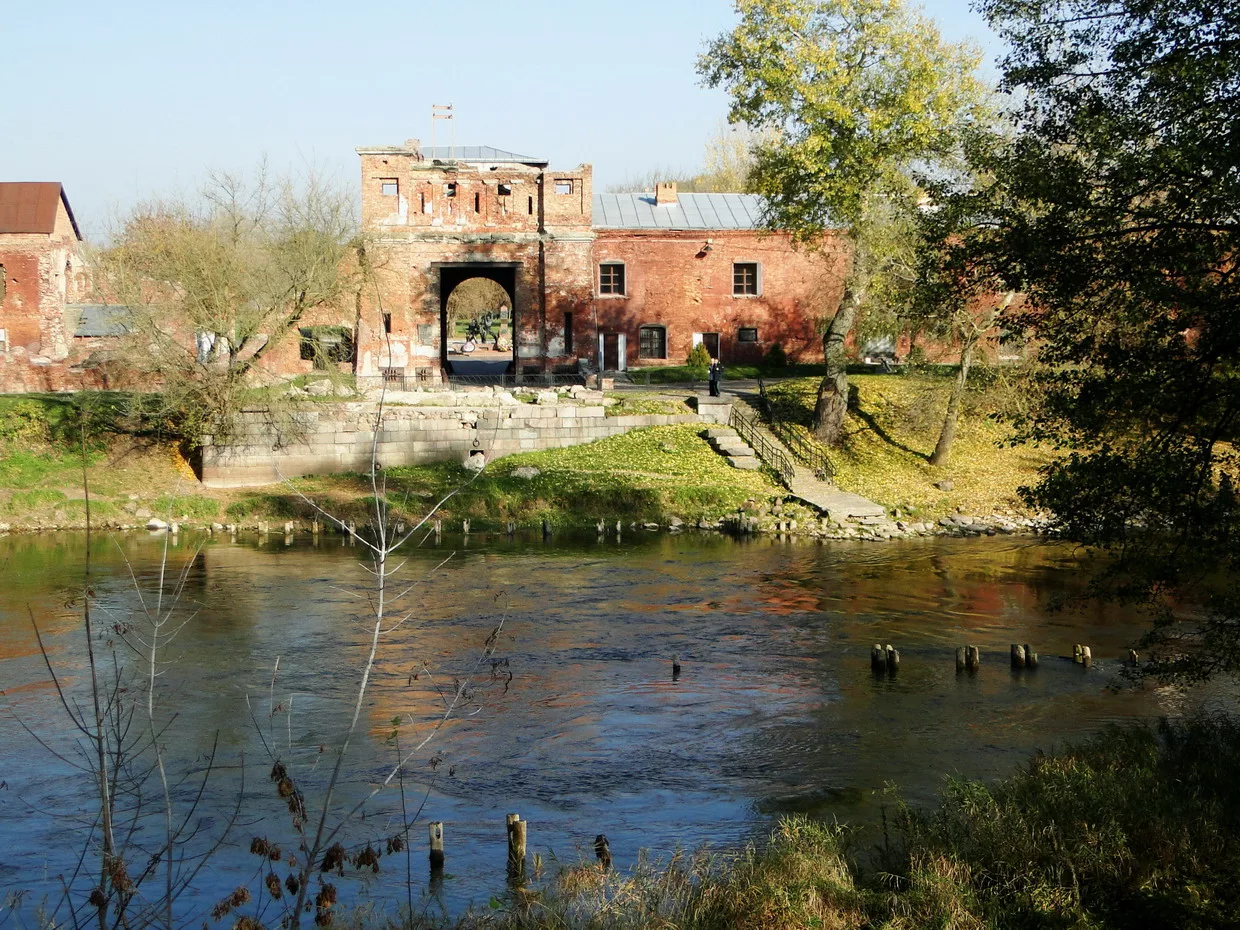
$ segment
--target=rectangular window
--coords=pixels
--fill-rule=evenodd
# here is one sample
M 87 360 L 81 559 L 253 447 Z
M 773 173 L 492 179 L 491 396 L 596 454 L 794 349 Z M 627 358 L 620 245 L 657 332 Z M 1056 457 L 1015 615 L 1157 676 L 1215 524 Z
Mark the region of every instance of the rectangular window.
M 666 328 L 662 326 L 644 326 L 639 329 L 639 349 L 638 358 L 643 359 L 666 359 L 667 355 L 666 346 Z
M 380 179 L 380 186 L 382 195 L 396 197 L 399 193 L 399 183 L 397 179 L 388 178 Z
M 564 312 L 564 351 L 565 355 L 570 355 L 574 353 L 573 328 L 573 312 Z
M 733 296 L 756 296 L 760 294 L 760 265 L 755 262 L 735 262 L 733 266 Z
M 625 267 L 623 263 L 615 262 L 608 262 L 599 264 L 599 295 L 625 296 Z
M 556 194 L 567 195 L 572 194 L 574 190 L 574 183 L 572 179 L 556 179 L 554 184 Z
M 758 343 L 758 331 L 756 327 L 742 327 L 738 329 L 737 343 Z
M 315 368 L 325 368 L 330 363 L 351 362 L 355 360 L 353 331 L 345 327 L 335 326 L 314 326 L 301 328 L 299 332 L 300 337 L 299 354 L 301 359 L 313 361 Z
M 528 199 L 528 214 L 532 216 L 534 213 L 534 199 L 531 195 Z
M 481 213 L 480 206 L 480 193 L 476 192 L 474 199 L 474 213 Z
M 458 186 L 456 182 L 448 182 L 444 184 L 443 190 L 445 197 L 453 198 L 457 196 L 457 192 Z
M 384 332 L 388 334 L 392 333 L 392 316 L 390 312 L 386 312 L 382 314 Z
M 499 196 L 510 196 L 512 193 L 512 185 L 507 183 L 500 183 L 498 186 L 498 192 Z

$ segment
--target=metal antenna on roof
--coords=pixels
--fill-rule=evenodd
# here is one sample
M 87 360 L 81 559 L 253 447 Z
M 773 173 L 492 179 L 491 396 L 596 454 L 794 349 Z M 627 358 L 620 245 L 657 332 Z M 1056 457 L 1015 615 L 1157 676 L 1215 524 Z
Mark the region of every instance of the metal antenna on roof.
M 432 151 L 434 151 L 435 145 L 435 133 L 436 121 L 441 119 L 452 121 L 451 133 L 450 136 L 451 141 L 449 154 L 450 160 L 454 157 L 455 149 L 455 132 L 454 105 L 450 103 L 447 105 L 432 105 Z

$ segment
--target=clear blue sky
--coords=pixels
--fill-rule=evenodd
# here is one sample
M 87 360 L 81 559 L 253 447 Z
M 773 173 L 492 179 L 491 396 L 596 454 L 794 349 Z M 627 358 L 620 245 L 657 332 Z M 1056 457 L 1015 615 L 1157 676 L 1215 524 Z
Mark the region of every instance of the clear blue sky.
M 141 199 L 196 190 L 209 168 L 249 171 L 264 154 L 279 170 L 314 165 L 355 185 L 357 145 L 398 144 L 410 137 L 431 140 L 430 105 L 455 104 L 457 144 L 486 144 L 547 158 L 563 166 L 592 162 L 598 190 L 656 167 L 692 169 L 700 162 L 704 143 L 725 117 L 725 97 L 699 87 L 693 64 L 704 43 L 735 24 L 734 7 L 726 0 L 623 0 L 606 4 L 552 0 L 445 2 L 204 0 L 61 0 L 44 3 L 4 0 L 0 4 L 0 86 L 7 88 L 0 127 L 0 180 L 61 180 L 87 236 L 101 234 L 109 219 Z M 949 39 L 974 38 L 993 58 L 999 43 L 965 3 L 937 0 L 925 6 Z M 440 141 L 446 141 L 448 122 L 439 122 Z

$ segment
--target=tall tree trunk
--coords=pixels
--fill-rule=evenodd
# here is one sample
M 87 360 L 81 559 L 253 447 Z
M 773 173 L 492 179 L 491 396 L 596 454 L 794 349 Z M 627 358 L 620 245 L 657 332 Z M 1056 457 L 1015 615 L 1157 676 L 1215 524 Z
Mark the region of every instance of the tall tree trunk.
M 969 372 L 976 347 L 986 333 L 991 330 L 1013 302 L 1016 295 L 1016 291 L 1008 291 L 1001 302 L 980 320 L 970 321 L 970 327 L 961 349 L 960 368 L 950 396 L 944 422 L 934 451 L 929 460 L 931 465 L 941 465 L 947 463 L 957 430 L 960 406 L 967 384 Z
M 935 448 L 929 460 L 931 465 L 937 466 L 947 463 L 956 434 L 960 405 L 965 391 L 975 348 L 978 341 L 978 335 L 970 335 L 962 346 L 960 360 L 960 368 L 952 388 L 943 425 Z
M 864 296 L 863 290 L 855 288 L 850 284 L 846 287 L 843 299 L 823 338 L 826 373 L 819 387 L 813 422 L 813 435 L 826 446 L 839 444 L 848 403 L 847 361 L 844 343 L 855 322 Z

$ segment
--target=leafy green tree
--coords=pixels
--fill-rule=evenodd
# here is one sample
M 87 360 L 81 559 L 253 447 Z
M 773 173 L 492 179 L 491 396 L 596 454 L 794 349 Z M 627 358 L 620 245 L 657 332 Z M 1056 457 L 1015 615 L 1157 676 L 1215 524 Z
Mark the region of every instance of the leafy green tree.
M 1240 669 L 1240 511 L 1235 490 L 1237 425 L 1240 421 L 1240 285 L 1236 260 L 1240 240 L 1240 6 L 1210 0 L 987 0 L 984 12 L 1013 48 L 1004 65 L 1005 86 L 1023 101 L 1018 138 L 996 167 L 1006 203 L 1001 217 L 1000 270 L 1030 296 L 1023 322 L 1040 341 L 1046 395 L 1026 432 L 1065 451 L 1028 496 L 1054 512 L 1060 530 L 1115 556 L 1096 577 L 1096 592 L 1138 602 L 1153 610 L 1157 621 L 1147 641 L 1156 653 L 1155 672 L 1191 679 Z M 1190 625 L 1173 622 L 1173 608 L 1190 599 L 1200 620 Z
M 765 134 L 755 148 L 749 189 L 766 197 L 766 225 L 790 232 L 798 243 L 818 248 L 832 231 L 846 238 L 852 259 L 840 302 L 824 335 L 825 376 L 819 391 L 814 420 L 815 434 L 826 443 L 838 442 L 848 406 L 845 341 L 864 310 L 884 288 L 881 278 L 904 264 L 892 258 L 902 253 L 877 246 L 891 240 L 893 230 L 907 229 L 918 197 L 912 174 L 955 150 L 958 132 L 984 109 L 988 95 L 975 73 L 979 55 L 969 46 L 943 42 L 933 23 L 898 0 L 737 0 L 738 26 L 713 41 L 698 62 L 699 71 L 707 85 L 725 87 L 732 97 L 729 118 Z

